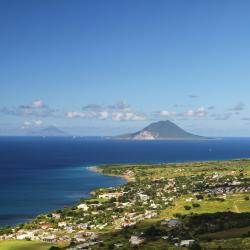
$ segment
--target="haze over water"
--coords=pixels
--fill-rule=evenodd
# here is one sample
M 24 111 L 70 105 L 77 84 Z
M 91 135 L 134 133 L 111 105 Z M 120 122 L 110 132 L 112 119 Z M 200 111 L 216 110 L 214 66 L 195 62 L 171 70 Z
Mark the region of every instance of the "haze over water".
M 118 185 L 125 183 L 123 179 L 115 177 L 104 176 L 90 171 L 85 167 L 94 165 L 110 163 L 148 163 L 215 160 L 242 158 L 250 157 L 250 138 L 231 138 L 216 140 L 190 141 L 132 141 L 110 140 L 98 140 L 82 138 L 46 138 L 24 137 L 0 137 L 0 196 L 1 200 L 0 213 L 0 226 L 18 223 L 31 218 L 40 213 L 61 208 L 65 205 L 70 205 L 77 201 L 81 197 L 89 197 L 89 192 L 97 188 Z

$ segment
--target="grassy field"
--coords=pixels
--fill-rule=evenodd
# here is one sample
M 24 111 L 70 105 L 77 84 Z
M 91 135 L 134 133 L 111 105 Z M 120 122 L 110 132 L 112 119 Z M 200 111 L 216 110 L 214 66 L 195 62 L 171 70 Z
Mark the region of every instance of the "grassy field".
M 47 250 L 52 246 L 56 246 L 61 247 L 66 246 L 62 243 L 60 244 L 58 243 L 54 244 L 44 243 L 37 241 L 32 241 L 14 240 L 8 240 L 4 241 L 0 241 L 0 250 Z
M 212 201 L 207 198 L 201 201 L 199 201 L 193 196 L 189 195 L 185 195 L 180 198 L 175 202 L 174 206 L 169 208 L 165 210 L 161 213 L 161 217 L 168 218 L 174 217 L 174 214 L 179 213 L 184 214 L 197 213 L 195 214 L 210 213 L 229 211 L 238 213 L 243 212 L 249 212 L 250 204 L 250 200 L 245 200 L 245 196 L 250 196 L 250 193 L 240 193 L 238 194 L 227 194 L 227 195 L 224 201 L 218 201 L 214 200 Z M 200 207 L 193 208 L 192 205 L 192 203 L 196 203 L 200 204 Z M 184 206 L 186 205 L 190 206 L 192 207 L 190 210 L 185 210 Z M 186 199 L 190 198 L 190 197 L 194 198 L 191 202 L 187 202 Z
M 137 165 L 133 164 L 113 165 L 101 166 L 97 167 L 97 171 L 107 174 L 122 176 L 126 175 L 124 171 L 134 171 L 135 175 L 141 178 L 150 178 L 150 179 L 163 177 L 172 178 L 178 176 L 187 176 L 203 174 L 208 175 L 212 174 L 214 172 L 220 172 L 220 175 L 236 175 L 240 173 L 240 171 L 244 170 L 244 175 L 250 177 L 250 159 L 243 159 L 239 160 L 219 161 L 190 162 L 181 163 L 161 164 L 141 164 Z

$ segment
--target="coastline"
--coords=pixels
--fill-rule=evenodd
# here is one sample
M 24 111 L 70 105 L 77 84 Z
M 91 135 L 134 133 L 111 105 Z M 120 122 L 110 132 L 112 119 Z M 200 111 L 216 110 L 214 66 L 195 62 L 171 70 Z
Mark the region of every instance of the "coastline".
M 166 231 L 160 231 L 163 225 L 167 226 L 170 221 L 178 221 L 186 227 L 180 227 L 185 234 L 178 242 L 186 240 L 186 232 L 195 232 L 194 228 L 184 220 L 176 214 L 188 215 L 189 222 L 197 217 L 202 218 L 208 214 L 213 222 L 218 224 L 218 213 L 221 219 L 228 215 L 233 220 L 238 220 L 238 214 L 242 213 L 241 219 L 245 218 L 245 213 L 249 211 L 249 197 L 250 187 L 246 181 L 250 173 L 250 159 L 241 159 L 239 163 L 234 160 L 227 161 L 201 162 L 200 161 L 170 165 L 169 172 L 167 166 L 161 164 L 157 167 L 151 164 L 135 165 L 133 170 L 130 165 L 125 165 L 121 169 L 119 164 L 111 165 L 85 166 L 86 172 L 91 171 L 90 176 L 109 175 L 119 177 L 117 185 L 112 186 L 112 182 L 104 188 L 97 189 L 93 188 L 92 197 L 86 200 L 82 199 L 76 205 L 60 211 L 52 211 L 19 228 L 15 228 L 15 234 L 6 233 L 1 239 L 17 239 L 26 235 L 33 241 L 37 239 L 41 242 L 52 239 L 48 235 L 54 239 L 56 244 L 63 241 L 65 245 L 74 241 L 80 245 L 79 237 L 86 244 L 97 246 L 92 249 L 100 249 L 100 241 L 106 250 L 112 244 L 123 244 L 124 249 L 131 249 L 131 242 L 127 239 L 134 236 L 138 229 L 145 235 L 145 244 L 156 243 L 165 247 L 166 242 L 161 239 L 166 235 Z M 123 185 L 118 182 L 128 174 L 134 177 L 139 181 L 141 185 L 136 185 L 132 182 Z M 146 234 L 151 227 L 159 228 L 160 236 L 153 240 Z M 129 237 L 124 237 L 123 229 L 128 227 Z M 179 236 L 179 230 L 173 229 L 173 236 Z M 238 225 L 242 227 L 246 224 L 236 223 L 235 229 Z M 170 240 L 169 244 L 176 244 L 176 240 Z M 214 193 L 218 199 L 210 199 Z M 223 198 L 217 195 L 221 195 L 221 187 L 223 191 Z M 192 233 L 190 240 L 196 240 Z M 197 195 L 201 195 L 204 199 L 198 199 Z M 205 228 L 205 233 L 210 233 L 209 229 Z M 114 209 L 122 206 L 122 210 Z M 33 233 L 39 229 L 38 235 Z M 203 182 L 206 186 L 199 186 Z M 227 225 L 228 216 L 224 224 Z M 200 204 L 195 207 L 191 204 Z M 142 202 L 137 202 L 139 197 Z M 216 202 L 215 206 L 210 202 Z M 235 206 L 236 202 L 238 206 L 236 210 Z M 97 237 L 92 240 L 92 236 Z M 103 185 L 102 181 L 99 186 Z
M 133 179 L 135 178 L 128 175 L 122 175 L 114 174 L 104 173 L 101 167 L 103 165 L 91 166 L 86 167 L 87 170 L 93 172 L 112 177 L 117 177 L 122 179 L 126 181 L 126 183 L 125 184 L 136 181 Z M 174 164 L 193 163 L 199 163 L 210 162 L 214 162 L 214 160 L 208 160 L 204 161 L 193 161 L 175 162 L 168 162 L 162 163 L 164 162 L 159 163 L 155 163 L 160 165 L 164 164 L 169 165 Z M 221 161 L 235 161 L 246 160 L 250 159 L 250 158 L 237 158 L 233 159 L 218 160 Z M 91 191 L 89 191 L 89 195 L 90 195 L 89 199 L 93 198 L 93 197 L 98 189 L 99 188 L 95 188 Z M 121 184 L 113 186 L 112 185 L 108 187 L 99 187 L 102 189 L 106 189 L 114 187 L 123 185 L 124 184 Z M 11 226 L 15 226 L 14 227 L 18 225 L 20 223 L 18 223 L 14 225 Z M 79 200 L 77 200 L 73 203 L 75 203 L 79 202 Z M 27 220 L 22 223 L 25 223 L 29 221 L 30 220 Z M 141 163 L 138 165 L 142 164 L 142 165 L 146 164 L 147 165 L 146 163 Z M 44 212 L 47 213 L 52 211 L 54 210 L 49 210 L 51 211 Z M 38 215 L 42 214 L 44 213 L 40 213 Z M 31 218 L 31 220 L 33 219 L 35 218 Z M 0 227 L 1 229 L 1 225 Z
M 111 174 L 103 173 L 103 171 L 97 166 L 91 166 L 86 168 L 89 169 L 87 170 L 94 172 L 102 174 L 107 176 L 118 177 L 122 178 L 123 179 L 127 182 L 131 182 L 134 181 L 134 178 L 128 175 L 119 175 Z

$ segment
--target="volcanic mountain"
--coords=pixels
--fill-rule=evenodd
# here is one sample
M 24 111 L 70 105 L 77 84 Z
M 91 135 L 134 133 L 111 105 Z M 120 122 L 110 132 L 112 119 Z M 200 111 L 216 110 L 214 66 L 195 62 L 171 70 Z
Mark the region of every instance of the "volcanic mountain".
M 129 134 L 125 134 L 114 137 L 114 138 L 119 139 L 141 140 L 201 140 L 208 139 L 208 138 L 201 136 L 195 135 L 186 131 L 179 127 L 174 123 L 170 121 L 166 120 L 168 121 L 161 121 L 153 123 L 152 123 L 146 127 L 141 130 L 134 133 Z

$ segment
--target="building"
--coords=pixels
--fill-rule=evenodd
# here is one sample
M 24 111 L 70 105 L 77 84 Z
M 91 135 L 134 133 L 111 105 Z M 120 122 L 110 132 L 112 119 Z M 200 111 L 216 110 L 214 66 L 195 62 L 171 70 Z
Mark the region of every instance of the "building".
M 131 236 L 130 240 L 129 240 L 132 245 L 140 245 L 144 243 L 145 242 L 145 238 L 144 238 L 137 236 Z
M 180 246 L 183 247 L 191 247 L 194 243 L 195 241 L 191 239 L 189 240 L 183 240 L 180 242 Z
M 81 210 L 87 211 L 89 208 L 87 204 L 83 203 L 77 206 L 78 209 L 83 209 Z

